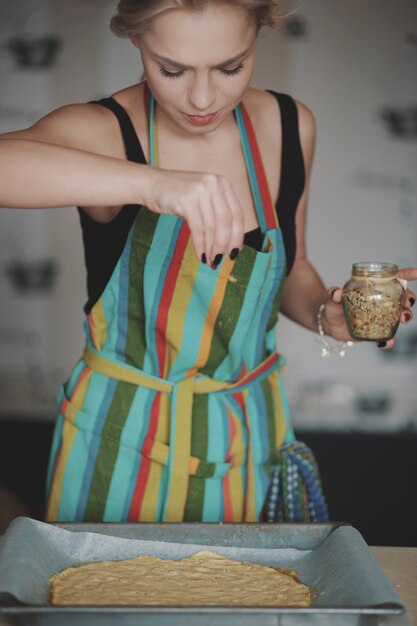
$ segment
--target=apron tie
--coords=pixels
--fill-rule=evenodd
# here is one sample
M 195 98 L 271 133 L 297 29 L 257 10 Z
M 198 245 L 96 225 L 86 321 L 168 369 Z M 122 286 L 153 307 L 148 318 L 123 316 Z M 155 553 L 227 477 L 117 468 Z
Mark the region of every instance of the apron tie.
M 175 384 L 173 388 L 170 421 L 170 447 L 168 461 L 168 481 L 167 486 L 168 496 L 165 500 L 163 512 L 163 521 L 182 522 L 186 503 L 189 479 L 189 467 L 191 451 L 192 406 L 195 378 L 191 376 Z
M 111 358 L 104 357 L 89 345 L 84 351 L 83 358 L 88 367 L 108 377 L 139 386 L 143 386 L 161 392 L 171 393 L 170 436 L 168 462 L 168 479 L 167 488 L 168 492 L 165 502 L 163 513 L 163 522 L 178 522 L 183 521 L 188 489 L 190 470 L 190 464 L 192 467 L 191 446 L 192 410 L 194 393 L 201 394 L 228 391 L 237 392 L 247 388 L 252 382 L 265 378 L 276 368 L 283 365 L 284 361 L 283 357 L 276 353 L 271 354 L 255 368 L 247 372 L 238 380 L 231 382 L 218 380 L 202 375 L 194 375 L 175 382 L 146 373 L 139 369 Z

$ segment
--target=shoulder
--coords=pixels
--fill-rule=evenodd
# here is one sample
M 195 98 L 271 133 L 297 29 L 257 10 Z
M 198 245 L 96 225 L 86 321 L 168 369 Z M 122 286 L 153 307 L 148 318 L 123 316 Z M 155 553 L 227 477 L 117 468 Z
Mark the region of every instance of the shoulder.
M 128 109 L 144 106 L 145 86 L 146 82 L 141 82 L 124 88 L 117 91 L 113 93 L 111 97 L 117 101 L 124 107 Z
M 305 163 L 308 171 L 311 167 L 315 149 L 316 135 L 316 121 L 313 113 L 309 107 L 299 100 L 294 100 L 297 107 L 298 117 L 299 136 Z
M 298 131 L 303 153 L 306 161 L 310 161 L 314 151 L 316 131 L 316 123 L 314 115 L 311 109 L 303 102 L 287 94 L 272 92 L 250 87 L 244 99 L 244 103 L 256 129 L 267 141 L 272 142 L 281 141 L 281 118 L 280 107 L 278 101 L 285 98 L 291 101 L 295 104 L 297 115 Z
M 279 100 L 286 98 L 295 104 L 297 113 L 300 136 L 302 140 L 307 140 L 315 135 L 316 129 L 316 124 L 314 115 L 311 109 L 304 103 L 288 94 L 280 93 L 273 91 L 267 91 L 252 87 L 250 87 L 244 99 L 244 103 L 253 122 L 268 127 L 272 132 L 276 125 L 273 121 L 278 119 Z
M 277 100 L 275 96 L 267 91 L 253 87 L 249 87 L 243 100 L 244 104 L 253 123 L 258 126 L 269 126 L 270 130 L 275 126 L 274 122 L 279 114 Z
M 252 87 L 250 87 L 247 91 L 243 99 L 243 103 L 247 110 L 250 119 L 254 127 L 255 133 L 261 143 L 265 147 L 269 154 L 274 154 L 276 151 L 276 146 L 280 145 L 282 137 L 280 113 L 277 101 L 275 96 L 264 90 Z
M 304 103 L 299 100 L 294 99 L 297 109 L 298 115 L 298 120 L 300 139 L 302 144 L 306 144 L 310 143 L 315 140 L 316 130 L 316 121 L 313 113 L 311 109 Z
M 46 115 L 29 128 L 2 135 L 3 138 L 25 139 L 58 145 L 79 150 L 83 150 L 114 157 L 123 156 L 123 144 L 120 139 L 120 133 L 117 120 L 112 112 L 99 104 L 75 103 L 57 108 Z
M 144 82 L 127 87 L 112 94 L 112 98 L 118 102 L 121 105 L 128 115 L 142 143 L 147 137 L 147 115 L 145 107 L 145 82 Z

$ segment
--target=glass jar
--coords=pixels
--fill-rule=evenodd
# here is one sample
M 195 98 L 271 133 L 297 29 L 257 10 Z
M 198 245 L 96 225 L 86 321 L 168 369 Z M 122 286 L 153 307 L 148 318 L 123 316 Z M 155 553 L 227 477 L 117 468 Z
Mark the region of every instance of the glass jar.
M 356 340 L 381 342 L 393 338 L 398 327 L 403 306 L 405 291 L 405 282 L 398 278 L 398 267 L 393 264 L 382 262 L 363 262 L 353 264 L 351 279 L 344 285 L 342 302 L 345 316 L 351 337 Z

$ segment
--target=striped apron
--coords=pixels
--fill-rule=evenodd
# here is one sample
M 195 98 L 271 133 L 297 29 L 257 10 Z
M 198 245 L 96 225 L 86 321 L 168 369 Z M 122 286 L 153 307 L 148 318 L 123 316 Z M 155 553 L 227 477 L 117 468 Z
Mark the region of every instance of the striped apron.
M 264 236 L 262 251 L 244 245 L 235 261 L 226 254 L 216 271 L 196 259 L 187 222 L 173 215 L 158 215 L 141 206 L 122 253 L 107 285 L 85 321 L 86 349 L 57 396 L 59 408 L 47 478 L 47 521 L 197 521 L 254 522 L 260 520 L 273 473 L 281 468 L 284 448 L 296 445 L 281 375 L 283 360 L 276 352 L 275 328 L 286 271 L 285 248 L 250 119 L 242 103 L 234 110 L 259 223 Z M 153 95 L 146 91 L 150 138 L 150 165 L 159 166 Z

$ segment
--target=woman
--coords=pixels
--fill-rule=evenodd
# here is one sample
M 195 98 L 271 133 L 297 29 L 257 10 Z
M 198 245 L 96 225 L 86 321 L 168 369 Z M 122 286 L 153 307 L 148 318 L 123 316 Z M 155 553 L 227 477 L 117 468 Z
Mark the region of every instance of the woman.
M 281 379 L 282 360 L 275 350 L 275 327 L 278 311 L 314 331 L 319 308 L 325 333 L 343 342 L 349 338 L 340 302 L 341 289 L 326 289 L 306 256 L 304 237 L 308 191 L 316 129 L 311 111 L 299 101 L 250 87 L 258 29 L 276 22 L 275 1 L 223 1 L 121 0 L 111 27 L 118 35 L 129 36 L 141 55 L 147 81 L 122 90 L 98 103 L 66 106 L 51 113 L 27 130 L 4 135 L 0 143 L 8 181 L 1 185 L 1 204 L 14 207 L 80 206 L 89 282 L 89 300 L 86 306 L 86 350 L 58 394 L 60 411 L 55 431 L 48 478 L 48 520 L 133 521 L 257 521 L 262 517 L 273 471 L 279 479 L 270 496 L 276 520 L 327 519 L 327 512 L 313 458 L 307 449 L 295 441 Z M 402 320 L 410 319 L 414 295 L 409 291 Z M 402 270 L 404 278 L 417 278 L 417 270 Z

